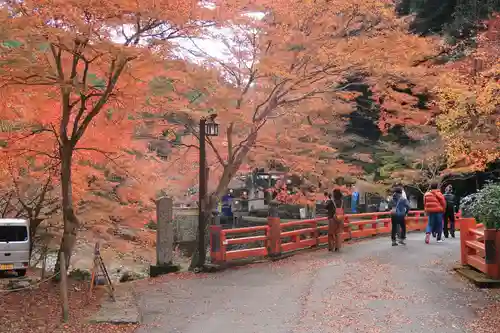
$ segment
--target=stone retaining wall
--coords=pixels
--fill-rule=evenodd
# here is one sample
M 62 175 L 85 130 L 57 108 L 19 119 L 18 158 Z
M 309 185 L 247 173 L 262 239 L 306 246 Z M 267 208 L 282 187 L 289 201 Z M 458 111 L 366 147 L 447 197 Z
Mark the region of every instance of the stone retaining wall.
M 174 207 L 173 212 L 174 228 L 174 242 L 186 242 L 195 241 L 197 232 L 198 224 L 198 208 L 182 208 Z

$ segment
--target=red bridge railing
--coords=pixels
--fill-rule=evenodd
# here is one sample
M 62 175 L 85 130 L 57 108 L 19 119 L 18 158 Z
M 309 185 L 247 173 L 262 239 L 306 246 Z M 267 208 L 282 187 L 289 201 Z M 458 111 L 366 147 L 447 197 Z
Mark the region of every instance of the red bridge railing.
M 500 244 L 500 234 L 497 234 L 495 229 L 485 229 L 483 224 L 477 224 L 475 218 L 463 218 L 461 222 L 460 238 L 461 242 L 461 261 L 462 265 L 469 265 L 480 271 L 489 277 L 495 279 L 500 279 L 500 254 L 498 251 L 498 247 Z
M 328 232 L 327 218 L 323 217 L 312 219 L 287 222 L 281 222 L 279 218 L 269 217 L 267 221 L 267 225 L 252 227 L 229 229 L 224 229 L 220 226 L 214 225 L 210 226 L 211 259 L 213 263 L 222 263 L 233 260 L 254 257 L 276 257 L 288 252 L 320 246 L 328 242 L 327 230 Z M 374 236 L 391 232 L 391 225 L 390 212 L 377 212 L 373 213 L 351 214 L 343 215 L 344 224 L 342 236 L 343 240 Z M 425 230 L 427 223 L 427 218 L 423 211 L 411 211 L 406 219 L 407 231 Z M 234 249 L 235 245 L 246 244 L 252 248 Z M 459 230 L 459 219 L 456 223 L 456 229 Z

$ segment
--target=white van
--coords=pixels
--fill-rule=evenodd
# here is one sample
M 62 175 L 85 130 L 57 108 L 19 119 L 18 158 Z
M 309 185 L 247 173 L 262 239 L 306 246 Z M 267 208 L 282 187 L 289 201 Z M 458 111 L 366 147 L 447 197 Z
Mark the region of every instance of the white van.
M 29 265 L 30 255 L 29 221 L 22 219 L 11 219 L 5 218 L 0 220 L 0 271 L 16 271 L 19 276 L 24 276 Z

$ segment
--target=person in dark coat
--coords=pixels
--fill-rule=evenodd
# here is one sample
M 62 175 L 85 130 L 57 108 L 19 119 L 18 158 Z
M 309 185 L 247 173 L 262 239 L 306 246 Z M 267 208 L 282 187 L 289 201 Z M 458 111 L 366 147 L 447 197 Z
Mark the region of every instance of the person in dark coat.
M 399 187 L 394 190 L 393 198 L 389 203 L 389 207 L 391 210 L 391 234 L 392 246 L 397 246 L 396 236 L 398 233 L 398 226 L 400 230 L 400 237 L 399 244 L 405 245 L 406 233 L 406 228 L 405 219 L 410 209 L 409 203 L 407 199 L 402 196 L 403 190 Z
M 448 185 L 445 189 L 444 195 L 446 202 L 446 209 L 444 214 L 443 225 L 443 231 L 445 238 L 448 238 L 450 234 L 452 238 L 455 238 L 455 214 L 457 206 L 457 201 L 456 197 L 453 193 L 452 185 Z
M 332 196 L 330 196 L 326 202 L 326 206 L 328 217 L 328 251 L 339 251 L 341 247 L 342 240 L 343 214 L 344 216 L 343 201 L 343 195 L 339 189 L 335 189 Z

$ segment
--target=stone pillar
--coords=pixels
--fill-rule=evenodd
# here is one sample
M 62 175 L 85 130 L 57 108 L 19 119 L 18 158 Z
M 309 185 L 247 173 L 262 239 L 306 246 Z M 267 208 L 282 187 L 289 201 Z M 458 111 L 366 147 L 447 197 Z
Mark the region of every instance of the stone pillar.
M 174 243 L 173 220 L 173 202 L 171 198 L 167 197 L 162 197 L 156 201 L 157 215 L 157 231 L 156 252 L 157 256 L 156 265 L 150 265 L 150 276 L 153 277 L 160 275 L 178 271 L 179 267 L 173 264 L 173 247 Z
M 156 264 L 159 266 L 168 265 L 172 264 L 173 256 L 173 202 L 171 198 L 165 197 L 159 198 L 156 203 L 157 221 L 157 237 L 156 248 L 157 260 Z

